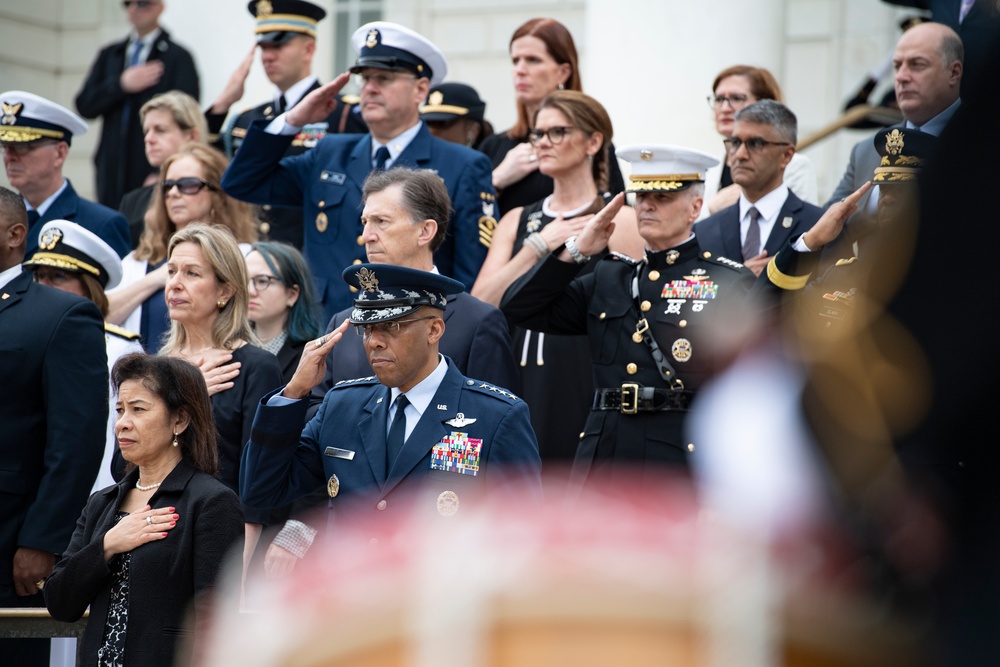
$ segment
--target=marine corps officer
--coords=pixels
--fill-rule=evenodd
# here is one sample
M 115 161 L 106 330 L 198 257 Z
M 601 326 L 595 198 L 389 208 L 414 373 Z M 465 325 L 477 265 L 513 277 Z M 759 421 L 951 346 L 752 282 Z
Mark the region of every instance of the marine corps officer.
M 247 9 L 255 18 L 256 43 L 266 76 L 274 86 L 273 99 L 233 115 L 225 122 L 231 106 L 243 97 L 245 81 L 249 73 L 256 47 L 239 65 L 222 92 L 205 113 L 214 146 L 222 150 L 231 158 L 240 146 L 250 124 L 256 120 L 272 120 L 292 107 L 310 92 L 321 86 L 310 70 L 315 53 L 317 24 L 327 15 L 323 8 L 303 0 L 251 0 Z M 366 133 L 367 129 L 354 99 L 345 96 L 340 98 L 327 117 L 303 127 L 294 137 L 284 155 L 298 155 L 313 147 L 327 133 Z M 260 235 L 264 239 L 285 241 L 301 249 L 303 241 L 302 213 L 299 208 L 273 208 L 267 205 L 261 213 Z
M 489 159 L 474 150 L 433 137 L 420 118 L 419 109 L 431 86 L 445 79 L 448 64 L 440 50 L 426 38 L 400 25 L 379 21 L 358 28 L 352 39 L 359 56 L 351 71 L 359 76 L 362 115 L 371 132 L 362 136 L 333 135 L 322 138 L 315 148 L 300 156 L 281 158 L 289 143 L 302 126 L 326 117 L 348 79 L 347 72 L 306 96 L 299 104 L 270 123 L 254 122 L 221 183 L 228 194 L 251 203 L 302 207 L 304 214 L 304 252 L 314 273 L 327 320 L 351 304 L 351 294 L 338 274 L 355 260 L 364 260 L 361 193 L 363 183 L 370 171 L 401 166 L 435 170 L 445 183 L 454 208 L 447 235 L 433 257 L 439 271 L 471 287 L 484 260 L 495 227 L 494 196 Z
M 636 193 L 637 228 L 646 245 L 645 258 L 639 262 L 612 254 L 602 260 L 590 274 L 576 277 L 590 256 L 606 247 L 615 213 L 623 205 L 624 195 L 618 195 L 579 234 L 508 289 L 500 308 L 517 324 L 548 333 L 589 335 L 595 397 L 574 461 L 571 485 L 622 481 L 639 466 L 654 475 L 662 464 L 685 466 L 694 444 L 684 441 L 682 430 L 687 411 L 700 384 L 714 371 L 716 333 L 735 331 L 727 317 L 730 309 L 743 305 L 754 274 L 737 262 L 701 250 L 691 228 L 701 209 L 705 170 L 719 161 L 706 153 L 679 147 L 644 145 L 620 149 L 618 155 L 632 164 L 631 182 L 626 191 Z
M 351 317 L 334 331 L 307 345 L 291 382 L 261 400 L 241 469 L 241 497 L 249 507 L 281 506 L 325 486 L 330 499 L 331 522 L 360 517 L 367 521 L 391 514 L 391 510 L 410 505 L 405 499 L 410 493 L 430 491 L 428 513 L 450 516 L 463 506 L 508 493 L 541 495 L 539 453 L 525 403 L 506 389 L 464 376 L 437 348 L 446 327 L 442 318 L 448 295 L 463 291 L 461 283 L 437 274 L 392 265 L 364 264 L 347 268 L 342 277 L 359 291 Z M 328 392 L 316 416 L 302 430 L 310 391 L 323 380 L 327 356 L 352 324 L 362 337 L 374 377 L 340 381 Z

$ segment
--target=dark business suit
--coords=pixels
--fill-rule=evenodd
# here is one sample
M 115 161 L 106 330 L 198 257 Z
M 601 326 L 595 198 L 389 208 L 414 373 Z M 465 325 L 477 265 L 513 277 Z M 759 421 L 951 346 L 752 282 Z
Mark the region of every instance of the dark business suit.
M 324 121 L 306 126 L 294 138 L 284 157 L 302 154 L 315 146 L 318 141 L 328 134 L 365 134 L 368 130 L 361 116 L 359 106 L 346 97 L 341 97 L 336 107 Z M 231 158 L 238 151 L 251 124 L 256 120 L 271 121 L 280 114 L 271 101 L 246 110 L 231 117 L 229 123 L 225 123 L 227 114 L 214 114 L 206 111 L 206 118 L 213 146 L 223 151 Z M 262 240 L 281 241 L 289 243 L 300 249 L 303 247 L 303 219 L 301 206 L 290 208 L 265 205 L 259 215 L 261 222 L 258 227 Z M 320 87 L 320 83 L 315 80 L 303 97 Z
M 145 214 L 149 207 L 155 186 L 149 185 L 130 191 L 123 196 L 118 210 L 126 219 L 129 226 L 132 250 L 136 248 L 142 233 L 145 227 L 144 222 Z
M 102 118 L 101 139 L 94 159 L 96 171 L 98 200 L 104 205 L 117 208 L 123 194 L 141 186 L 147 175 L 153 171 L 145 156 L 142 127 L 139 118 L 139 111 L 143 104 L 156 95 L 172 90 L 178 90 L 198 99 L 200 90 L 198 74 L 191 54 L 172 40 L 166 30 L 162 30 L 145 61 L 161 60 L 164 65 L 164 74 L 157 83 L 138 93 L 128 94 L 121 88 L 120 79 L 126 64 L 128 40 L 119 41 L 102 49 L 75 101 L 78 112 L 88 119 Z M 128 121 L 124 125 L 122 117 L 127 103 L 128 109 Z
M 0 290 L 0 490 L 0 606 L 42 606 L 41 594 L 22 598 L 15 595 L 12 574 L 13 553 L 21 546 L 57 554 L 69 543 L 75 521 L 85 503 L 101 463 L 105 445 L 108 410 L 108 379 L 103 320 L 95 304 L 80 297 L 34 283 L 30 272 L 23 272 Z M 48 640 L 0 640 L 4 664 L 48 664 Z M 20 649 L 36 650 L 44 662 L 36 662 Z
M 142 545 L 132 551 L 129 573 L 129 602 L 124 664 L 172 667 L 178 641 L 186 636 L 185 616 L 191 603 L 195 601 L 195 628 L 206 622 L 203 596 L 213 588 L 227 555 L 241 545 L 244 532 L 243 515 L 238 496 L 214 477 L 196 469 L 183 458 L 148 501 L 152 508 L 174 507 L 180 518 L 165 538 Z M 115 523 L 116 514 L 126 493 L 137 484 L 139 472 L 136 468 L 120 482 L 95 493 L 80 516 L 69 547 L 46 584 L 45 602 L 54 619 L 70 622 L 78 620 L 89 605 L 90 612 L 82 648 L 83 664 L 96 664 L 98 650 L 102 642 L 111 596 L 111 569 L 103 554 L 103 536 Z
M 492 497 L 515 493 L 522 481 L 530 494 L 541 497 L 539 455 L 526 404 L 508 392 L 482 381 L 465 378 L 451 362 L 445 376 L 422 417 L 406 440 L 392 468 L 386 472 L 388 410 L 391 390 L 372 378 L 342 382 L 327 394 L 316 417 L 301 430 L 308 402 L 304 400 L 285 406 L 267 406 L 270 395 L 262 400 L 244 456 L 240 489 L 245 504 L 252 506 L 275 506 L 285 504 L 326 486 L 332 475 L 337 475 L 340 490 L 330 501 L 331 521 L 353 520 L 371 521 L 413 504 L 399 499 L 417 491 L 430 492 L 425 513 L 435 514 L 435 500 L 444 492 L 454 492 L 462 508 L 486 494 Z M 463 434 L 470 440 L 481 440 L 475 475 L 433 468 L 432 450 L 447 437 L 464 441 Z M 462 416 L 472 420 L 460 426 L 446 423 Z
M 694 229 L 701 250 L 742 262 L 742 245 L 740 231 L 740 207 L 739 202 L 695 224 Z M 768 257 L 772 257 L 782 248 L 789 238 L 799 236 L 809 230 L 822 215 L 823 209 L 802 201 L 790 190 L 764 245 Z
M 874 171 L 879 165 L 881 159 L 874 145 L 875 136 L 883 131 L 881 129 L 876 132 L 868 135 L 854 145 L 844 174 L 841 180 L 825 204 L 824 209 L 843 199 L 854 192 L 866 182 L 872 179 Z M 858 213 L 864 212 L 872 193 L 871 189 L 858 202 Z M 905 129 L 903 125 L 899 125 L 899 129 Z M 871 217 L 862 214 L 861 217 Z
M 259 121 L 252 124 L 241 147 L 223 176 L 222 187 L 230 196 L 259 205 L 302 207 L 304 223 L 304 253 L 313 271 L 326 319 L 352 304 L 352 296 L 341 276 L 343 269 L 357 260 L 366 260 L 361 219 L 361 188 L 372 167 L 370 135 L 327 135 L 312 149 L 301 155 L 283 158 L 294 137 L 271 135 L 264 132 L 265 122 Z M 454 209 L 445 241 L 433 256 L 435 264 L 442 274 L 456 279 L 471 287 L 485 258 L 495 225 L 492 172 L 489 161 L 483 154 L 432 136 L 422 123 L 416 136 L 392 165 L 436 170 L 445 183 Z
M 45 223 L 54 220 L 65 219 L 76 223 L 99 236 L 123 258 L 131 249 L 130 231 L 126 219 L 118 212 L 80 197 L 67 178 L 65 190 L 53 202 L 46 211 L 28 230 L 26 253 L 25 257 L 30 258 L 38 248 L 38 231 Z

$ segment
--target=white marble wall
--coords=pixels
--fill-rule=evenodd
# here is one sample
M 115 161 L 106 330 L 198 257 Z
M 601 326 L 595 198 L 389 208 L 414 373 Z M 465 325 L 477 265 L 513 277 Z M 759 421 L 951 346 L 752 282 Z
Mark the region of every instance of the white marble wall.
M 499 130 L 508 127 L 515 117 L 507 49 L 511 33 L 521 22 L 536 16 L 553 16 L 568 25 L 577 40 L 585 89 L 606 104 L 615 122 L 617 145 L 641 141 L 680 143 L 712 152 L 722 152 L 705 100 L 716 72 L 738 61 L 768 67 L 778 77 L 790 106 L 799 116 L 801 137 L 834 120 L 847 96 L 891 48 L 898 35 L 896 22 L 903 13 L 875 0 L 708 0 L 698 3 L 669 0 L 630 4 L 617 0 L 537 0 L 531 3 L 490 0 L 383 0 L 384 18 L 411 26 L 437 42 L 450 58 L 450 79 L 474 84 L 488 103 L 488 116 Z M 127 30 L 119 0 L 4 0 L 0 12 L 0 89 L 24 88 L 49 96 L 69 107 L 100 45 L 124 36 Z M 242 1 L 168 0 L 162 23 L 196 55 L 202 79 L 202 103 L 213 100 L 251 44 L 253 22 Z M 863 134 L 843 132 L 806 151 L 818 169 L 821 197 L 829 193 L 839 179 L 851 145 Z M 97 134 L 96 129 L 74 144 L 68 174 L 84 193 L 93 190 L 89 159 Z M 325 81 L 333 75 L 333 17 L 322 22 L 315 71 Z M 271 95 L 259 63 L 253 68 L 241 109 Z M 317 0 L 333 13 L 335 0 Z

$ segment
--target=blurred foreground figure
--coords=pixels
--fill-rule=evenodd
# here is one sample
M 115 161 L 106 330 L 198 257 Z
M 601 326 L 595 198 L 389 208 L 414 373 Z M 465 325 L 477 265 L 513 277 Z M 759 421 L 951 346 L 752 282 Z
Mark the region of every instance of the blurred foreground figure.
M 912 665 L 911 637 L 858 600 L 844 583 L 827 578 L 821 571 L 836 563 L 818 557 L 812 543 L 788 545 L 779 552 L 757 537 L 703 513 L 683 480 L 663 478 L 658 491 L 610 496 L 584 493 L 571 511 L 558 503 L 537 504 L 529 487 L 502 506 L 465 508 L 453 517 L 428 517 L 423 509 L 435 496 L 413 503 L 389 519 L 374 536 L 370 525 L 343 529 L 336 542 L 316 546 L 322 557 L 304 561 L 290 580 L 259 580 L 261 612 L 238 617 L 221 612 L 211 623 L 212 635 L 196 665 L 240 664 L 245 667 L 478 666 L 502 667 L 630 665 Z M 228 596 L 238 596 L 238 582 L 233 581 Z

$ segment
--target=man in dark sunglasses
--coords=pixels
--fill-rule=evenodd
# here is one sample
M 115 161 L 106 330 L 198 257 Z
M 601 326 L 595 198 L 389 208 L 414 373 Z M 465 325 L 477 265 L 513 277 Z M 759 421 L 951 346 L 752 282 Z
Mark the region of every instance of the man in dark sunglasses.
M 252 122 L 259 120 L 269 121 L 293 107 L 306 95 L 321 86 L 311 68 L 316 48 L 317 23 L 327 15 L 323 8 L 304 0 L 251 0 L 247 9 L 255 18 L 255 46 L 234 71 L 224 89 L 205 113 L 213 145 L 232 157 L 239 148 Z M 359 111 L 356 96 L 339 96 L 334 107 L 324 119 L 304 127 L 295 137 L 284 155 L 289 156 L 305 153 L 327 134 L 345 133 L 362 134 L 368 131 Z M 301 250 L 303 243 L 302 212 L 300 208 L 263 207 L 259 229 L 263 239 L 288 242 Z M 260 61 L 268 80 L 274 85 L 271 98 L 256 106 L 228 116 L 230 108 L 244 96 L 244 84 L 252 66 L 257 46 L 260 51 Z
M 783 183 L 784 171 L 794 155 L 797 138 L 797 119 L 789 109 L 775 100 L 762 100 L 739 110 L 735 116 L 732 136 L 725 141 L 733 182 L 741 187 L 742 192 L 737 203 L 697 223 L 694 230 L 702 249 L 743 263 L 757 275 L 788 239 L 807 232 L 822 215 L 823 209 L 803 201 Z
M 100 52 L 75 100 L 78 111 L 86 118 L 102 118 L 102 132 L 95 160 L 98 201 L 117 210 L 124 194 L 144 185 L 147 177 L 155 171 L 149 164 L 145 155 L 142 124 L 139 115 L 140 108 L 155 95 L 172 90 L 182 91 L 197 99 L 199 95 L 199 79 L 193 58 L 187 50 L 175 43 L 158 22 L 164 8 L 163 0 L 123 0 L 122 5 L 132 29 L 127 39 L 108 45 Z

